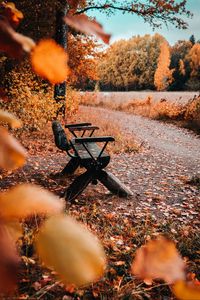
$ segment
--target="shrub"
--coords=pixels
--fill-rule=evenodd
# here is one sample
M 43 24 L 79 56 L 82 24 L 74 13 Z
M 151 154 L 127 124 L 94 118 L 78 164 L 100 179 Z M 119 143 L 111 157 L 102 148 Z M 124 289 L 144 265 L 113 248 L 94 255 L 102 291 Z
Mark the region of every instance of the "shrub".
M 195 126 L 200 129 L 200 97 L 194 97 L 194 98 L 190 100 L 186 106 L 186 109 L 184 117 L 186 121 L 190 121 L 190 122 L 194 123 Z
M 22 130 L 28 130 L 33 131 L 42 129 L 45 124 L 50 121 L 56 117 L 59 110 L 62 106 L 63 102 L 56 102 L 53 98 L 53 88 L 48 85 L 46 81 L 37 78 L 37 77 L 32 71 L 30 67 L 26 61 L 20 64 L 20 66 L 16 66 L 6 77 L 4 81 L 7 88 L 7 97 L 2 100 L 1 106 L 9 111 L 11 111 L 16 115 L 22 120 L 24 125 Z M 76 113 L 79 104 L 80 98 L 78 93 L 70 87 L 67 87 L 66 104 L 66 111 L 68 116 L 71 116 Z

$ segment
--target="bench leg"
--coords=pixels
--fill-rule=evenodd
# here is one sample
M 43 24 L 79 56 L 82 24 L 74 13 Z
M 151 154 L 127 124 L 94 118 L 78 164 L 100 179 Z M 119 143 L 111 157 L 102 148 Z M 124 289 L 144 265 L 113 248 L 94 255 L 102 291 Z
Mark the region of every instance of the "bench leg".
M 75 158 L 71 158 L 70 160 L 61 172 L 62 175 L 70 175 L 74 173 L 79 166 L 80 164 L 80 160 L 78 158 L 74 157 Z
M 81 194 L 83 190 L 87 187 L 90 182 L 94 179 L 95 175 L 94 171 L 86 171 L 86 172 L 77 177 L 69 187 L 64 194 L 64 198 L 69 201 L 72 202 L 77 196 Z
M 110 191 L 114 194 L 115 194 L 121 197 L 127 197 L 133 195 L 133 194 L 124 184 L 120 182 L 120 180 L 111 173 L 104 170 L 102 170 L 98 172 L 98 176 L 97 179 Z

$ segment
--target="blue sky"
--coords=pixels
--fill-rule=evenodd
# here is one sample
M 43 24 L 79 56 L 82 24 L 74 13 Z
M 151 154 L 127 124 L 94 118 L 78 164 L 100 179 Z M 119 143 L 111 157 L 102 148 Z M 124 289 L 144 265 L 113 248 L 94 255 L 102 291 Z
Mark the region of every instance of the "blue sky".
M 157 30 L 153 31 L 149 24 L 144 22 L 142 18 L 135 15 L 126 14 L 124 15 L 118 12 L 115 15 L 108 17 L 102 13 L 96 11 L 89 14 L 95 16 L 97 20 L 101 23 L 107 32 L 112 34 L 111 43 L 117 40 L 122 39 L 127 39 L 135 35 L 153 34 L 157 32 L 163 35 L 168 41 L 172 46 L 177 40 L 184 39 L 188 39 L 193 33 L 198 41 L 200 38 L 200 0 L 188 0 L 187 8 L 191 11 L 194 15 L 192 19 L 186 19 L 189 26 L 187 30 L 181 30 L 177 29 L 171 25 L 167 28 L 163 23 L 162 29 Z

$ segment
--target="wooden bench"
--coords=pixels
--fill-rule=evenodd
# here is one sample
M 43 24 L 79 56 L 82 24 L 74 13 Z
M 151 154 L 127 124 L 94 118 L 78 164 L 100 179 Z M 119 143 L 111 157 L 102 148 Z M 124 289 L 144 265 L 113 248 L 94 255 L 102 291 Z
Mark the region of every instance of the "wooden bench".
M 110 163 L 110 155 L 105 151 L 106 147 L 109 142 L 114 142 L 114 138 L 110 136 L 94 137 L 91 135 L 99 128 L 88 123 L 70 124 L 64 126 L 73 134 L 74 138 L 68 140 L 64 130 L 58 121 L 54 121 L 52 124 L 52 128 L 54 135 L 55 143 L 58 148 L 67 152 L 68 155 L 71 159 L 62 171 L 61 174 L 73 174 L 78 167 L 80 166 L 86 169 L 84 173 L 77 177 L 69 187 L 64 194 L 64 196 L 67 200 L 72 201 L 87 187 L 89 183 L 97 184 L 99 180 L 108 190 L 117 195 L 121 197 L 126 197 L 132 194 L 128 188 L 123 184 L 112 174 L 104 169 Z M 76 137 L 78 133 L 80 137 Z M 85 137 L 85 134 L 90 135 Z M 101 146 L 98 144 L 101 143 Z

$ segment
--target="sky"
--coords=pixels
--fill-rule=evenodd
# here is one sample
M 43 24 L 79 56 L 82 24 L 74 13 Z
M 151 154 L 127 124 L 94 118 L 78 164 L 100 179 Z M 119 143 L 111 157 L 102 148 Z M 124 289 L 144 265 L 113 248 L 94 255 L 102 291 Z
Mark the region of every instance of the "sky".
M 120 39 L 127 39 L 132 37 L 132 36 L 158 33 L 162 34 L 168 41 L 172 46 L 176 41 L 184 39 L 188 40 L 193 33 L 197 41 L 200 39 L 200 0 L 187 0 L 187 7 L 194 15 L 192 19 L 184 17 L 188 24 L 188 29 L 184 30 L 176 29 L 173 25 L 169 25 L 168 28 L 163 24 L 162 29 L 156 29 L 154 32 L 148 23 L 145 23 L 142 18 L 136 15 L 124 14 L 124 15 L 118 11 L 115 15 L 107 17 L 105 14 L 95 11 L 89 15 L 95 16 L 98 21 L 102 24 L 104 28 L 107 33 L 111 33 L 112 35 L 111 43 L 112 43 Z

